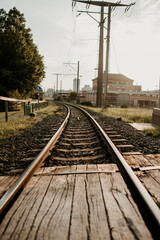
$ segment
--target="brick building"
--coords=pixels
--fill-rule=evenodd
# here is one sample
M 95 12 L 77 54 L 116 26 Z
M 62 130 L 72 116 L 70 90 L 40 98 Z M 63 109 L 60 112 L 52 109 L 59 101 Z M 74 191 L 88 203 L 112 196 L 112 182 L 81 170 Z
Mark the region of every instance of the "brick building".
M 125 105 L 129 106 L 140 107 L 154 107 L 158 106 L 158 102 L 159 96 L 158 90 L 152 91 L 142 91 L 142 89 L 140 85 L 134 85 L 134 80 L 131 79 L 121 74 L 115 74 L 112 73 L 108 74 L 107 95 L 107 104 L 117 106 Z M 96 98 L 97 82 L 97 78 L 96 78 L 92 80 L 92 91 L 88 92 L 82 91 L 82 95 L 84 96 L 90 101 L 94 104 L 96 103 Z M 104 92 L 104 85 L 103 87 L 103 94 Z

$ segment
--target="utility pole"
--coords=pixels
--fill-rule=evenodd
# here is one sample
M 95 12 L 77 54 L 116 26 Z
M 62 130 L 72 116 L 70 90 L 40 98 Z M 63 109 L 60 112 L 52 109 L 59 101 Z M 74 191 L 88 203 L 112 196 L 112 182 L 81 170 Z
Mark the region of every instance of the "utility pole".
M 119 7 L 126 7 L 125 11 L 128 11 L 131 6 L 135 4 L 136 3 L 132 3 L 128 5 L 124 4 L 120 4 L 121 1 L 117 2 L 118 3 L 99 1 L 93 1 L 73 0 L 72 3 L 77 3 L 75 2 L 83 3 L 87 4 L 87 7 L 91 5 L 100 6 L 101 8 L 101 14 L 100 29 L 100 33 L 99 52 L 99 57 L 97 85 L 97 98 L 96 105 L 99 107 L 103 106 L 102 105 L 103 85 L 104 82 L 104 107 L 106 107 L 107 87 L 108 78 L 109 58 L 109 48 L 110 34 L 110 30 L 111 14 L 112 8 Z M 107 44 L 105 72 L 105 76 L 103 78 L 103 35 L 104 21 L 104 7 L 108 7 L 108 18 L 107 37 Z M 72 4 L 73 6 L 76 4 Z
M 104 30 L 104 6 L 101 6 L 101 10 L 100 25 L 100 31 L 99 48 L 99 53 L 98 70 L 97 87 L 97 92 L 96 105 L 97 107 L 101 107 L 102 105 L 103 86 L 103 46 Z
M 78 60 L 77 71 L 77 91 L 76 102 L 78 105 L 78 101 L 79 87 L 79 62 Z
M 59 73 L 58 73 L 54 73 L 50 75 L 56 75 L 57 76 L 56 79 L 56 93 L 58 96 L 58 79 L 59 75 L 64 75 Z
M 104 97 L 103 108 L 106 109 L 107 93 L 108 80 L 109 64 L 109 58 L 110 42 L 110 32 L 111 16 L 111 6 L 109 3 L 108 8 L 108 17 L 107 32 L 106 49 L 106 62 L 105 66 L 104 79 Z
M 60 82 L 60 94 L 62 91 L 62 79 Z

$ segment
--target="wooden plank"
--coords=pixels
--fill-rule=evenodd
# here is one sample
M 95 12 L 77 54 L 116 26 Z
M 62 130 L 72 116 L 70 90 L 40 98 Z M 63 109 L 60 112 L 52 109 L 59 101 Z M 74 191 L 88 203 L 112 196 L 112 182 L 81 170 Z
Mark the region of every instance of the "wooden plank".
M 112 142 L 122 142 L 126 141 L 126 139 L 112 139 Z
M 59 176 L 53 177 L 49 187 L 43 200 L 43 203 L 38 211 L 38 213 L 34 222 L 34 226 L 31 230 L 28 237 L 30 239 L 68 239 L 68 234 L 70 223 L 70 219 L 72 202 L 74 186 L 75 176 L 71 175 L 72 176 Z M 71 169 L 71 171 L 75 170 L 76 166 L 71 166 L 73 167 L 67 167 Z M 63 171 L 63 168 L 61 168 L 61 171 Z
M 95 240 L 102 239 L 111 239 L 110 236 L 110 232 L 105 208 L 102 195 L 100 183 L 98 174 L 93 174 L 95 175 L 87 175 L 86 184 L 86 197 L 88 205 L 88 209 L 89 209 L 88 213 L 89 229 L 89 239 L 97 239 Z M 93 171 L 91 170 L 97 170 L 97 166 L 95 165 L 88 165 L 87 168 L 87 170 Z
M 160 208 L 160 170 L 151 170 L 149 171 L 137 172 L 135 173 L 144 186 L 150 194 L 153 199 L 157 204 Z
M 19 224 L 21 224 L 21 221 L 24 222 L 24 217 L 22 216 L 26 215 L 27 211 L 29 214 L 29 210 L 31 211 L 33 210 L 29 207 L 33 207 L 34 206 L 29 206 L 29 202 L 32 201 L 34 202 L 36 198 L 36 193 L 34 193 L 34 190 L 33 190 L 37 182 L 39 181 L 40 177 L 34 178 L 33 176 L 32 181 L 30 181 L 27 186 L 23 191 L 23 194 L 22 194 L 18 197 L 16 201 L 13 205 L 13 207 L 9 210 L 4 219 L 0 225 L 0 230 L 1 228 L 0 235 L 0 239 L 11 239 L 15 240 L 16 239 L 21 239 L 19 238 L 18 238 L 18 234 L 21 232 L 21 225 L 19 229 Z
M 149 155 L 145 155 L 145 158 L 154 165 L 160 165 L 160 154 L 147 154 Z
M 92 148 L 77 149 L 63 149 L 61 148 L 62 149 L 58 148 L 54 149 L 58 152 L 88 152 L 100 150 L 103 148 L 100 147 L 96 147 L 94 148 L 90 149 Z
M 74 134 L 76 130 L 76 133 L 80 134 L 89 133 L 93 133 L 94 132 L 95 134 L 95 130 L 92 128 L 88 128 L 87 130 L 85 129 L 81 129 L 83 128 L 79 129 L 75 128 L 72 132 L 72 129 L 67 128 L 66 133 L 70 134 Z
M 125 156 L 130 155 L 128 156 L 135 155 L 142 155 L 142 153 L 140 152 L 124 152 L 121 154 Z
M 116 147 L 121 148 L 126 148 L 131 147 L 131 148 L 135 146 L 131 145 L 116 145 Z
M 52 160 L 57 161 L 78 161 L 83 160 L 84 161 L 91 160 L 95 160 L 101 158 L 105 159 L 105 154 L 101 154 L 99 155 L 94 156 L 80 157 L 76 157 L 68 158 L 58 157 L 54 157 L 50 156 L 49 158 Z
M 73 136 L 78 138 L 84 136 L 89 136 L 87 135 L 91 136 L 95 136 L 97 134 L 95 132 L 91 133 L 88 133 L 88 134 L 85 132 L 82 133 L 84 134 L 75 134 L 77 133 L 69 134 L 65 134 L 66 137 L 71 137 L 72 139 Z
M 112 239 L 116 240 L 123 239 L 127 240 L 136 239 L 152 239 L 152 238 L 146 226 L 145 225 L 143 220 L 135 203 L 134 203 L 130 193 L 120 174 L 121 173 L 109 174 L 105 175 L 106 174 L 100 174 L 100 179 L 106 210 L 108 217 L 109 227 L 110 225 Z M 102 165 L 98 165 L 98 170 L 105 170 L 105 166 Z
M 129 156 L 124 156 L 125 160 L 126 160 L 130 167 L 134 168 L 138 168 L 143 167 L 152 166 L 152 164 L 142 155 L 135 155 L 131 156 L 131 155 Z
M 0 176 L 0 198 L 4 195 L 7 190 L 11 187 L 16 180 L 17 180 L 18 176 Z
M 68 231 L 70 223 L 70 219 L 72 199 L 74 186 L 74 175 L 69 176 L 61 176 L 33 177 L 31 182 L 34 187 L 30 189 L 28 185 L 24 191 L 17 200 L 21 203 L 17 206 L 17 202 L 13 208 L 9 212 L 6 216 L 0 227 L 4 233 L 4 240 L 6 235 L 8 240 L 9 239 L 35 239 L 35 238 L 40 239 L 44 238 L 45 239 L 67 239 L 68 235 Z M 72 167 L 72 171 L 75 170 L 75 166 Z M 38 179 L 38 182 L 35 182 L 35 179 Z M 23 201 L 19 200 L 23 197 Z
M 110 135 L 117 134 L 117 132 L 115 131 L 109 131 L 105 130 L 105 131 L 108 135 L 112 134 Z
M 64 146 L 71 146 L 69 145 L 76 146 L 83 146 L 88 145 L 86 146 L 91 145 L 97 144 L 100 142 L 98 141 L 93 141 L 95 142 L 91 142 L 77 143 L 71 143 L 73 144 L 62 142 L 58 142 L 59 145 Z
M 121 135 L 117 135 L 116 134 L 112 135 L 109 135 L 110 138 L 114 137 L 112 138 L 117 137 L 121 137 Z
M 86 194 L 86 174 L 84 175 L 76 175 L 75 186 L 73 202 L 72 209 L 71 221 L 70 230 L 70 234 L 69 239 L 72 240 L 77 240 L 82 239 L 86 240 L 89 239 L 89 228 L 90 230 L 89 221 L 89 208 L 87 199 Z M 77 168 L 77 172 L 82 171 L 86 171 L 86 165 L 78 165 Z
M 62 141 L 71 141 L 69 142 L 78 141 L 85 141 L 95 139 L 97 139 L 97 136 L 92 136 L 94 137 L 90 137 L 76 138 L 71 138 L 73 139 L 68 138 L 64 137 L 66 138 L 62 137 L 61 140 Z

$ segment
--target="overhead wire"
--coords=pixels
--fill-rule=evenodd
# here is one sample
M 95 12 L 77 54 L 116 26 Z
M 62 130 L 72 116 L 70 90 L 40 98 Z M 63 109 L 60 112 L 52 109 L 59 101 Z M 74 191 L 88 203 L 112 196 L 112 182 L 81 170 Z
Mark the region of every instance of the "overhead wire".
M 113 37 L 112 30 L 111 33 L 111 41 L 113 49 L 113 50 L 115 57 L 116 65 L 118 72 L 119 74 L 120 72 L 119 67 L 118 60 L 116 52 L 116 50 Z

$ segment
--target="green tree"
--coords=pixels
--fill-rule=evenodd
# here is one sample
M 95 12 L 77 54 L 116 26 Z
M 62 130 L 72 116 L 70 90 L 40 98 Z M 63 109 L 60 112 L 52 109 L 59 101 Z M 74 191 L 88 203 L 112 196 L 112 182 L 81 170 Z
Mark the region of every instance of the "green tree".
M 76 100 L 77 94 L 76 92 L 72 91 L 71 93 L 70 91 L 69 97 L 68 95 L 69 100 L 73 101 Z
M 37 46 L 33 42 L 31 31 L 31 29 L 25 27 L 25 19 L 23 14 L 21 14 L 15 7 L 7 13 L 4 9 L 0 9 L 0 95 L 13 97 L 26 97 L 30 95 L 34 91 L 36 86 L 40 84 L 43 79 L 45 75 L 44 67 L 43 58 L 39 53 Z

